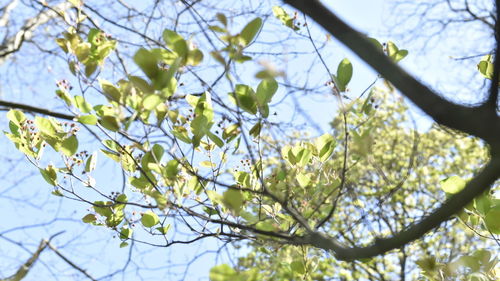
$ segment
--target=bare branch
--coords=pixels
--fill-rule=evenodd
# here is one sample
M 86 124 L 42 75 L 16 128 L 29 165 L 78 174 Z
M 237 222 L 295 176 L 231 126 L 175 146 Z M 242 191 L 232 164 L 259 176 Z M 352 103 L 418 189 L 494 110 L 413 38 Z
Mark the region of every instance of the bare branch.
M 9 102 L 0 100 L 0 107 L 4 107 L 7 109 L 18 109 L 29 112 L 38 113 L 45 115 L 67 120 L 71 121 L 75 121 L 74 120 L 76 116 L 66 114 L 52 111 L 47 109 L 42 108 L 14 102 Z

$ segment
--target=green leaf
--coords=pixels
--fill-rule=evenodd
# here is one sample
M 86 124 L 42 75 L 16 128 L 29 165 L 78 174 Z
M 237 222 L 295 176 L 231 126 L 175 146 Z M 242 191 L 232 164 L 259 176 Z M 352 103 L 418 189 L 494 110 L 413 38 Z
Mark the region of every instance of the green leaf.
M 121 93 L 119 89 L 111 83 L 108 81 L 103 79 L 99 79 L 99 83 L 102 90 L 104 94 L 109 100 L 119 102 L 121 98 Z
M 149 51 L 143 48 L 140 48 L 136 53 L 133 58 L 135 63 L 136 63 L 146 75 L 147 77 L 151 79 L 155 79 L 158 75 L 160 71 L 158 64 L 157 58 Z
M 56 95 L 60 98 L 69 106 L 73 105 L 73 99 L 71 95 L 65 90 L 64 90 L 59 89 L 55 91 Z
M 250 22 L 244 27 L 239 36 L 244 47 L 248 46 L 255 38 L 260 31 L 262 27 L 262 19 L 260 18 L 256 18 Z
M 9 120 L 11 121 L 19 127 L 21 126 L 21 122 L 22 124 L 26 119 L 26 117 L 23 112 L 18 110 L 10 109 L 6 115 Z
M 277 80 L 271 79 L 265 79 L 267 80 L 262 80 L 257 88 L 257 91 L 255 95 L 257 102 L 261 107 L 268 104 L 271 100 L 278 89 L 278 82 L 275 81 Z M 261 114 L 265 116 L 266 118 L 269 114 L 269 110 L 268 109 L 266 114 Z M 262 111 L 261 109 L 261 113 L 263 113 Z
M 125 240 L 129 239 L 131 238 L 133 233 L 133 229 L 126 227 L 122 227 L 120 233 L 120 239 Z
M 258 122 L 250 129 L 249 134 L 255 138 L 259 137 L 262 127 L 262 126 L 261 122 Z
M 337 73 L 335 77 L 334 78 L 337 88 L 338 87 L 339 91 L 343 92 L 346 91 L 347 84 L 349 83 L 352 77 L 353 72 L 353 68 L 351 62 L 346 58 L 344 58 L 339 64 L 337 69 Z
M 327 160 L 333 153 L 335 146 L 335 139 L 329 134 L 327 133 L 317 138 L 315 142 L 319 157 L 321 162 L 323 162 Z
M 91 156 L 87 159 L 85 167 L 85 172 L 89 173 L 90 171 L 91 173 L 95 169 L 97 161 L 97 152 L 93 152 Z
M 406 50 L 399 50 L 397 46 L 391 41 L 388 41 L 387 44 L 387 52 L 388 56 L 396 62 L 398 62 L 408 55 L 408 51 Z
M 78 109 L 83 113 L 89 113 L 92 109 L 92 105 L 87 102 L 82 96 L 78 96 L 78 95 L 74 97 L 75 104 Z
M 78 116 L 77 121 L 83 124 L 92 125 L 96 125 L 98 121 L 98 120 L 97 116 L 96 116 L 92 114 L 88 115 Z
M 190 65 L 195 66 L 201 63 L 204 57 L 202 52 L 198 49 L 193 49 L 195 50 L 190 50 L 188 53 L 187 61 L 186 64 Z
M 129 80 L 134 86 L 135 87 L 145 94 L 149 94 L 154 92 L 154 88 L 145 80 L 140 77 L 136 76 L 128 76 Z
M 368 40 L 374 44 L 376 48 L 380 50 L 381 51 L 383 51 L 383 46 L 377 39 L 370 37 L 368 37 Z
M 467 182 L 458 176 L 452 176 L 442 181 L 441 182 L 441 187 L 446 193 L 451 194 L 455 194 L 461 191 L 465 186 Z
M 491 201 L 488 195 L 486 194 L 482 194 L 474 199 L 474 206 L 477 211 L 482 215 L 484 216 L 490 209 L 491 205 Z
M 187 43 L 182 36 L 177 33 L 174 31 L 166 29 L 163 33 L 163 39 L 167 46 L 169 48 L 176 53 L 179 57 L 183 58 L 187 58 L 188 51 L 188 47 Z
M 162 104 L 162 100 L 160 96 L 156 94 L 150 94 L 143 99 L 142 104 L 145 110 L 152 110 L 156 108 L 161 102 Z
M 119 246 L 121 248 L 127 247 L 129 244 L 126 242 L 121 242 Z
M 60 151 L 68 157 L 73 155 L 77 152 L 78 148 L 78 140 L 76 136 L 74 135 L 72 135 L 66 138 L 61 142 Z
M 94 62 L 85 64 L 85 74 L 88 79 L 97 69 L 97 65 L 98 67 L 97 63 L 92 63 Z
M 300 274 L 304 274 L 306 272 L 305 269 L 304 263 L 300 260 L 295 260 L 290 263 L 290 267 L 292 270 L 293 271 Z
M 189 137 L 187 132 L 185 129 L 185 128 L 179 126 L 175 126 L 173 130 L 171 130 L 171 132 L 174 136 L 177 139 L 185 143 L 190 144 L 192 143 L 192 141 Z
M 177 160 L 173 159 L 169 161 L 168 161 L 165 167 L 165 174 L 168 179 L 174 180 L 178 177 L 179 173 L 179 168 L 178 170 L 179 163 Z
M 225 206 L 232 211 L 237 215 L 239 215 L 244 199 L 241 191 L 233 189 L 229 189 L 223 193 L 223 201 Z
M 75 54 L 77 58 L 80 62 L 85 63 L 88 58 L 89 58 L 90 52 L 91 44 L 87 42 L 83 42 L 79 44 L 78 44 L 75 50 Z
M 408 51 L 403 49 L 404 50 L 399 50 L 394 57 L 395 62 L 399 62 L 400 61 L 408 55 Z
M 120 128 L 120 124 L 118 120 L 115 116 L 111 116 L 107 115 L 101 117 L 101 120 L 99 120 L 99 124 L 105 128 L 111 131 L 115 132 L 119 130 Z
M 55 125 L 51 120 L 37 116 L 35 118 L 35 124 L 41 132 L 51 137 L 57 137 L 58 128 Z
M 255 94 L 252 88 L 246 85 L 238 84 L 235 88 L 235 92 L 231 95 L 233 102 L 242 109 L 247 112 L 253 115 L 257 114 L 257 105 L 256 101 Z
M 299 30 L 299 27 L 294 24 L 294 19 L 290 17 L 286 11 L 281 7 L 278 6 L 274 6 L 272 9 L 274 16 L 280 20 L 283 24 L 284 25 L 296 31 L 297 30 Z
M 500 234 L 500 207 L 494 207 L 496 208 L 490 210 L 486 215 L 484 221 L 488 230 L 495 234 Z
M 55 169 L 52 165 L 48 165 L 47 168 L 43 169 L 40 168 L 39 170 L 41 174 L 46 182 L 53 186 L 57 186 L 57 174 Z
M 227 26 L 228 22 L 227 21 L 227 17 L 222 13 L 217 13 L 216 16 L 217 20 L 223 24 L 225 26 Z
M 234 281 L 237 276 L 237 272 L 227 264 L 223 264 L 211 268 L 210 270 L 209 277 L 211 281 Z
M 486 78 L 491 80 L 493 78 L 494 70 L 494 65 L 492 62 L 492 56 L 490 55 L 488 55 L 483 57 L 477 66 L 480 73 Z
M 167 225 L 160 227 L 155 228 L 161 233 L 164 235 L 168 233 L 168 232 L 171 227 L 170 223 L 169 225 L 168 223 Z
M 207 132 L 207 135 L 211 141 L 212 140 L 219 148 L 222 148 L 224 145 L 224 143 L 222 139 L 221 139 L 216 135 L 210 132 Z
M 399 50 L 397 46 L 396 46 L 394 42 L 390 41 L 387 42 L 387 48 L 386 46 L 388 56 L 394 59 L 395 56 Z
M 303 188 L 305 188 L 310 182 L 310 177 L 307 175 L 302 173 L 298 173 L 300 174 L 297 174 L 296 178 L 299 183 L 299 185 Z
M 82 221 L 85 223 L 92 223 L 96 221 L 97 219 L 97 217 L 93 214 L 89 214 L 85 215 L 82 219 Z
M 303 167 L 309 164 L 309 162 L 312 156 L 312 151 L 306 148 L 302 149 L 301 149 L 299 153 L 296 154 L 297 163 L 301 166 Z
M 57 189 L 53 191 L 52 190 L 51 194 L 59 197 L 63 197 L 63 194 L 60 189 Z
M 159 222 L 159 218 L 157 214 L 151 211 L 148 211 L 143 214 L 142 213 L 141 223 L 142 223 L 144 227 L 149 228 L 154 226 L 158 224 Z

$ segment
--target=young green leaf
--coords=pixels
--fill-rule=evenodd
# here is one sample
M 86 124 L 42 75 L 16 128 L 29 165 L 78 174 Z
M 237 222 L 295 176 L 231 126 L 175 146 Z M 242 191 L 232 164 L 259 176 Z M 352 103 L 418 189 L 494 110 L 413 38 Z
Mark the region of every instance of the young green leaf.
M 246 25 L 241 32 L 239 36 L 241 40 L 242 45 L 245 47 L 249 45 L 250 45 L 260 31 L 262 27 L 262 19 L 258 17 L 253 20 Z
M 26 119 L 26 117 L 23 112 L 18 110 L 10 109 L 6 115 L 9 120 L 19 127 L 20 127 L 21 123 L 23 123 Z
M 451 176 L 441 182 L 441 187 L 446 193 L 451 194 L 455 194 L 461 191 L 465 186 L 467 182 L 458 176 Z
M 281 7 L 277 6 L 274 6 L 272 9 L 274 16 L 280 20 L 283 24 L 284 25 L 296 31 L 300 29 L 294 22 L 294 19 L 290 17 L 286 11 Z
M 278 88 L 278 84 L 275 79 L 265 79 L 258 85 L 256 93 L 256 98 L 257 102 L 260 106 L 265 105 L 269 103 L 276 92 Z
M 335 77 L 334 78 L 337 88 L 342 92 L 346 91 L 347 84 L 349 83 L 352 77 L 353 72 L 353 68 L 351 62 L 346 58 L 344 58 L 339 64 L 337 69 L 337 73 Z
M 79 116 L 77 119 L 77 121 L 83 124 L 92 125 L 96 125 L 98 121 L 98 117 L 93 114 L 89 114 L 91 115 L 87 115 Z
M 135 63 L 137 64 L 146 75 L 148 78 L 153 79 L 157 77 L 160 71 L 156 57 L 149 51 L 145 49 L 141 48 L 136 53 L 133 58 Z
M 43 169 L 40 168 L 39 170 L 41 174 L 46 182 L 53 186 L 57 186 L 57 174 L 55 169 L 52 165 L 48 165 L 47 168 Z
M 85 167 L 85 172 L 87 172 L 88 173 L 93 171 L 94 169 L 95 171 L 97 160 L 97 152 L 93 152 L 91 156 L 87 159 Z
M 171 227 L 170 223 L 169 225 L 168 223 L 167 225 L 160 227 L 155 228 L 162 234 L 164 235 L 168 233 L 168 232 Z
M 82 219 L 82 221 L 85 223 L 92 223 L 96 221 L 97 219 L 97 217 L 93 214 L 89 214 L 85 215 Z
M 82 96 L 78 96 L 78 95 L 74 97 L 75 104 L 78 109 L 83 113 L 89 113 L 92 109 L 92 105 L 87 102 Z
M 487 228 L 490 231 L 495 234 L 500 234 L 500 205 L 495 208 L 490 210 L 486 215 L 484 220 Z
M 237 215 L 238 215 L 242 207 L 244 199 L 242 194 L 241 191 L 236 190 L 232 189 L 229 189 L 223 193 L 223 201 L 225 206 L 232 211 Z
M 116 116 L 111 116 L 107 115 L 101 117 L 101 120 L 99 120 L 100 125 L 109 130 L 115 132 L 119 130 L 120 128 L 120 124 L 118 118 L 114 117 Z
M 74 135 L 72 135 L 66 138 L 61 142 L 60 151 L 68 157 L 73 155 L 77 152 L 78 148 L 78 140 L 76 136 Z
M 163 39 L 167 46 L 169 48 L 173 51 L 180 57 L 186 60 L 188 52 L 188 47 L 187 43 L 182 36 L 177 33 L 174 31 L 166 29 L 163 33 Z
M 145 110 L 152 110 L 156 108 L 161 102 L 162 104 L 162 100 L 160 96 L 156 94 L 150 94 L 143 99 L 142 104 Z
M 126 227 L 122 227 L 120 233 L 120 239 L 125 240 L 129 239 L 131 238 L 133 233 L 133 229 Z
M 159 222 L 159 218 L 157 214 L 151 211 L 148 211 L 143 214 L 142 213 L 141 223 L 142 223 L 144 227 L 149 228 L 154 226 L 158 224 Z

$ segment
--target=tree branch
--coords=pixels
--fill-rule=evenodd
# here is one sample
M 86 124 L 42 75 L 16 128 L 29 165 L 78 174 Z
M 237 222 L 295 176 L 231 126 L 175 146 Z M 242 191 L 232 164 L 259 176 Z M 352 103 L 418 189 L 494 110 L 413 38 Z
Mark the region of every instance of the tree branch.
M 16 273 L 11 276 L 4 279 L 0 279 L 0 281 L 19 281 L 25 278 L 29 271 L 33 265 L 39 258 L 40 254 L 46 249 L 52 239 L 59 235 L 63 233 L 65 231 L 61 231 L 53 235 L 47 240 L 43 239 L 39 244 L 38 248 L 24 264 L 20 266 Z
M 298 244 L 309 244 L 324 249 L 333 251 L 338 259 L 343 260 L 348 260 L 370 258 L 401 247 L 414 240 L 419 238 L 432 229 L 440 225 L 443 221 L 448 220 L 451 216 L 459 211 L 474 198 L 487 190 L 496 180 L 500 172 L 500 158 L 493 158 L 478 175 L 471 180 L 462 191 L 451 198 L 431 214 L 419 222 L 396 234 L 390 238 L 380 239 L 376 239 L 372 245 L 365 247 L 347 247 L 341 244 L 335 239 L 318 232 L 312 233 L 297 240 Z
M 74 120 L 76 116 L 66 114 L 52 111 L 45 109 L 33 106 L 13 102 L 9 102 L 0 100 L 0 106 L 9 109 L 19 109 L 25 111 L 36 113 L 40 113 L 41 114 L 71 121 L 75 121 Z
M 490 88 L 489 95 L 488 99 L 485 105 L 490 108 L 496 112 L 498 104 L 498 91 L 500 68 L 500 47 L 499 49 L 500 43 L 500 22 L 497 20 L 495 24 L 494 35 L 496 41 L 496 45 L 494 59 L 494 64 L 493 62 L 494 68 L 493 75 Z M 497 0 L 495 6 L 497 19 L 500 18 L 500 10 L 498 9 L 500 1 Z
M 55 247 L 48 241 L 45 241 L 47 246 L 58 256 L 62 259 L 69 265 L 75 269 L 80 272 L 84 275 L 89 279 L 93 281 L 96 281 L 96 279 L 91 276 L 91 275 L 87 273 L 87 271 L 82 268 L 74 263 L 70 260 L 64 255 Z
M 1 43 L 0 48 L 0 65 L 4 63 L 8 58 L 9 56 L 18 51 L 19 51 L 22 45 L 25 41 L 30 39 L 33 35 L 33 31 L 39 26 L 46 23 L 52 19 L 58 17 L 60 12 L 64 11 L 71 7 L 71 4 L 68 2 L 64 2 L 55 6 L 51 9 L 47 9 L 42 11 L 34 17 L 27 20 L 17 33 L 12 36 L 7 38 Z M 8 16 L 4 20 L 7 22 L 4 24 L 8 24 Z
M 379 50 L 362 34 L 354 29 L 330 11 L 318 0 L 283 0 L 288 4 L 305 13 L 341 42 L 354 52 L 363 60 L 387 79 L 407 97 L 438 123 L 454 129 L 459 130 L 478 137 L 486 141 L 500 151 L 500 120 L 495 111 L 485 107 L 469 107 L 453 103 L 439 96 L 426 86 L 421 83 L 401 68 Z
M 459 130 L 478 137 L 489 143 L 493 157 L 480 173 L 470 181 L 462 191 L 452 197 L 436 210 L 419 222 L 414 224 L 405 230 L 395 234 L 390 238 L 378 239 L 371 245 L 364 247 L 346 247 L 335 239 L 318 232 L 311 232 L 307 235 L 296 240 L 297 244 L 309 244 L 324 249 L 333 251 L 338 259 L 345 260 L 368 258 L 379 255 L 391 250 L 399 248 L 420 237 L 446 220 L 459 211 L 474 198 L 490 188 L 500 174 L 500 159 L 498 155 L 500 151 L 500 119 L 497 115 L 496 110 L 490 106 L 467 107 L 450 102 L 442 98 L 399 67 L 379 50 L 363 35 L 348 25 L 325 7 L 317 0 L 283 0 L 288 4 L 305 13 L 324 28 L 331 34 L 353 51 L 363 60 L 387 79 L 406 96 L 438 123 L 454 129 Z M 497 90 L 498 76 L 496 73 L 492 82 L 492 92 Z M 495 94 L 492 99 L 497 99 Z

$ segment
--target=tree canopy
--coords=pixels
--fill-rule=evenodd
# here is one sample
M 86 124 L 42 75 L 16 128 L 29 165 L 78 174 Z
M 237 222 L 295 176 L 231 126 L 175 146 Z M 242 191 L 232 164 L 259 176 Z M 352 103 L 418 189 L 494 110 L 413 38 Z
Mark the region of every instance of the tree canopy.
M 161 251 L 176 251 L 182 245 L 220 242 L 228 255 L 205 269 L 210 280 L 497 280 L 500 225 L 500 196 L 496 182 L 500 175 L 500 120 L 498 116 L 499 54 L 499 11 L 494 4 L 440 1 L 452 16 L 466 16 L 457 20 L 463 27 L 471 21 L 484 27 L 488 50 L 476 50 L 463 70 L 477 82 L 468 84 L 470 93 L 480 98 L 472 104 L 448 97 L 400 66 L 413 55 L 409 47 L 390 39 L 362 33 L 319 0 L 252 1 L 237 3 L 202 1 L 175 1 L 133 5 L 120 0 L 107 6 L 80 0 L 59 3 L 31 1 L 35 14 L 25 11 L 26 22 L 17 22 L 11 18 L 18 0 L 6 3 L 0 18 L 8 28 L 0 52 L 0 62 L 14 63 L 24 43 L 55 60 L 46 60 L 57 79 L 54 104 L 47 102 L 50 89 L 45 89 L 40 103 L 0 99 L 0 105 L 7 111 L 3 134 L 24 158 L 18 165 L 31 165 L 43 183 L 38 188 L 78 210 L 71 218 L 91 232 L 103 231 L 113 238 L 111 247 L 129 249 L 126 264 L 99 276 L 78 257 L 75 262 L 71 252 L 63 253 L 54 242 L 61 233 L 55 232 L 28 251 L 30 255 L 1 274 L 5 280 L 29 279 L 31 270 L 47 250 L 55 253 L 81 278 L 95 280 L 136 278 L 126 268 L 136 263 L 134 252 L 152 248 Z M 168 275 L 170 264 L 158 265 L 162 274 L 151 278 L 189 279 L 189 262 L 183 273 Z M 365 67 L 361 61 L 374 70 L 373 81 L 354 86 L 356 74 Z M 334 55 L 338 42 L 351 51 L 344 56 Z M 415 116 L 417 108 L 431 118 L 424 120 Z M 0 238 L 15 244 L 6 234 L 16 228 L 0 233 Z

